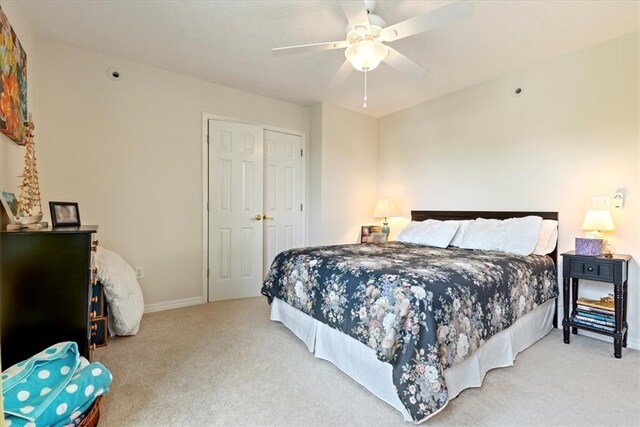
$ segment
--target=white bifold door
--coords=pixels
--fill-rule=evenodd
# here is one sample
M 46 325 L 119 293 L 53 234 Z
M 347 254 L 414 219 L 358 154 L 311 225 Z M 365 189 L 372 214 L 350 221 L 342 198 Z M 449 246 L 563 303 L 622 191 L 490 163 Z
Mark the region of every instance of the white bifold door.
M 209 301 L 242 298 L 260 295 L 260 290 L 264 276 L 275 256 L 281 251 L 304 245 L 303 214 L 302 140 L 300 136 L 267 130 L 259 126 L 209 119 Z

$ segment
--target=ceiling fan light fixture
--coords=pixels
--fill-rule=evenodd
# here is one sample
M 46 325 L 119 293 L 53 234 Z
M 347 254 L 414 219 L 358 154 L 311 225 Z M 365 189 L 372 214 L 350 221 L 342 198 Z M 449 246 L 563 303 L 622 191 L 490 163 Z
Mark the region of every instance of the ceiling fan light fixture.
M 378 67 L 381 61 L 385 59 L 389 52 L 387 48 L 380 42 L 373 40 L 366 39 L 350 45 L 345 51 L 346 58 L 357 71 L 370 71 Z

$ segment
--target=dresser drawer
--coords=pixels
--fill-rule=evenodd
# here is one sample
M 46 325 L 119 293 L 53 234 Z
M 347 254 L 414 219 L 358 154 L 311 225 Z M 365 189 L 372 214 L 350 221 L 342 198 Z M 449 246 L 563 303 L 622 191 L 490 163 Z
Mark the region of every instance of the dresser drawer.
M 608 262 L 604 262 L 596 260 L 592 261 L 582 260 L 571 260 L 571 273 L 573 277 L 577 277 L 596 280 L 602 280 L 609 281 L 613 280 L 613 265 Z
M 99 347 L 106 346 L 108 338 L 108 332 L 107 317 L 100 317 L 92 320 L 91 323 L 91 341 L 92 347 Z
M 103 286 L 100 282 L 96 282 L 96 284 L 91 286 L 92 292 L 90 310 L 91 313 L 95 313 L 95 317 L 101 317 L 106 316 L 106 304 L 104 296 Z

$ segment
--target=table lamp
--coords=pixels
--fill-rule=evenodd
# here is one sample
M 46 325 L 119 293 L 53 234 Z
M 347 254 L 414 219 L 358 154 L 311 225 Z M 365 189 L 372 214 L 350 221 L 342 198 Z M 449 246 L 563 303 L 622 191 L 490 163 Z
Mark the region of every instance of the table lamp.
M 376 205 L 373 216 L 375 218 L 384 218 L 383 225 L 381 231 L 386 234 L 389 235 L 390 230 L 387 219 L 390 217 L 394 217 L 399 216 L 399 212 L 395 204 L 392 199 L 379 199 Z
M 591 210 L 586 213 L 582 226 L 582 230 L 587 230 L 586 236 L 589 238 L 603 238 L 601 231 L 613 231 L 615 228 L 610 212 L 607 210 Z

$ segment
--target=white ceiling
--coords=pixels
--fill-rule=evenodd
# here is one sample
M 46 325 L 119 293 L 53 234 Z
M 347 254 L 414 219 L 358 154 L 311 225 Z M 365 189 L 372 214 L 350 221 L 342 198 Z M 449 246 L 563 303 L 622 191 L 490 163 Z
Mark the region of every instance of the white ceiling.
M 363 75 L 355 71 L 343 87 L 329 90 L 328 84 L 344 60 L 343 50 L 329 51 L 274 57 L 269 50 L 275 47 L 345 39 L 346 20 L 337 1 L 300 0 L 296 1 L 109 1 L 47 1 L 21 0 L 27 13 L 41 36 L 207 80 L 219 84 L 303 105 L 323 100 L 376 117 L 387 114 L 507 73 L 532 63 L 598 43 L 639 29 L 640 3 L 636 1 L 474 1 L 474 14 L 471 19 L 392 43 L 393 47 L 430 69 L 431 73 L 423 80 L 412 80 L 384 64 L 369 74 L 369 109 L 362 109 Z M 390 25 L 450 2 L 381 0 L 376 11 Z

